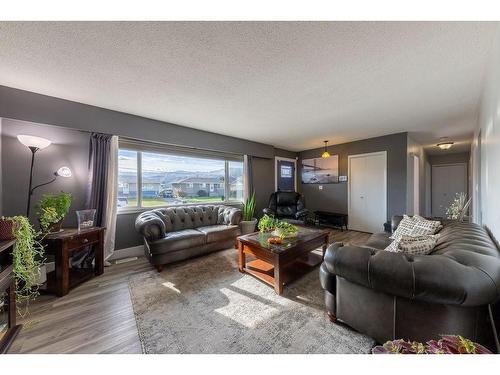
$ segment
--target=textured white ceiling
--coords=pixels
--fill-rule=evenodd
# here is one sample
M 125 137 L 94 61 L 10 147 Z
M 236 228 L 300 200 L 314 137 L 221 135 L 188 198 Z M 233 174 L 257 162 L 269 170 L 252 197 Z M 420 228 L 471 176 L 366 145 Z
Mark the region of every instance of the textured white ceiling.
M 467 142 L 474 128 L 487 57 L 498 23 L 473 22 L 125 22 L 0 22 L 0 84 L 219 133 L 266 143 L 292 150 L 321 147 L 323 138 L 338 143 L 409 130 L 415 139 L 432 146 L 442 135 Z

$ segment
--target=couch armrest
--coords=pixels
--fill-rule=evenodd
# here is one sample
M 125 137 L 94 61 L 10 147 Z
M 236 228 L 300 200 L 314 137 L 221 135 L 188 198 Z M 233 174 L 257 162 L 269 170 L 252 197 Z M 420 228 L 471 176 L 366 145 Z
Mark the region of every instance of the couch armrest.
M 153 211 L 147 211 L 142 213 L 137 217 L 135 221 L 135 225 L 136 231 L 140 233 L 145 237 L 147 241 L 152 242 L 165 237 L 166 229 L 165 224 L 161 218 Z
M 444 304 L 470 306 L 477 306 L 495 302 L 500 296 L 500 292 L 493 279 L 489 275 L 495 274 L 494 267 L 490 267 L 488 263 L 471 265 L 464 265 L 461 261 L 461 256 L 468 257 L 468 254 L 457 253 L 455 258 L 448 255 L 421 255 L 415 256 L 355 246 L 334 247 L 330 246 L 327 250 L 325 257 L 325 266 L 328 271 L 347 280 L 390 295 L 430 302 Z
M 304 208 L 304 209 L 297 211 L 295 215 L 296 219 L 300 219 L 305 217 L 308 216 L 309 212 L 309 210 Z
M 223 224 L 230 225 L 239 225 L 243 217 L 243 214 L 241 209 L 234 207 L 225 207 L 222 212 L 223 218 Z

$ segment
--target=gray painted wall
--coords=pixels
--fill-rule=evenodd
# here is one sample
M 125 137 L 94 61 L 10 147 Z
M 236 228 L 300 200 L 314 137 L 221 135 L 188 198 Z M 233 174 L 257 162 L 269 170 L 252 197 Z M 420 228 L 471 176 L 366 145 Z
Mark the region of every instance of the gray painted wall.
M 60 178 L 51 185 L 40 188 L 34 195 L 30 219 L 36 223 L 36 218 L 34 205 L 44 193 L 54 193 L 62 190 L 71 192 L 74 198 L 71 210 L 64 223 L 65 226 L 76 226 L 75 210 L 84 209 L 85 197 L 85 189 L 87 182 L 87 169 L 89 146 L 89 133 L 68 128 L 40 124 L 10 119 L 3 119 L 3 126 L 1 139 L 0 166 L 4 178 L 0 187 L 4 191 L 0 199 L 4 209 L 2 213 L 9 216 L 25 213 L 29 176 L 29 167 L 31 152 L 16 139 L 17 134 L 26 134 L 42 136 L 53 141 L 52 145 L 45 149 L 38 152 L 36 158 L 34 184 L 51 180 L 53 172 L 63 165 L 69 166 L 73 172 L 73 177 L 69 179 Z M 274 153 L 278 156 L 295 157 L 296 153 L 273 148 L 273 158 L 264 158 L 254 157 L 253 165 L 257 204 L 257 214 L 261 214 L 263 208 L 267 206 L 269 196 L 274 190 Z M 140 236 L 135 232 L 134 224 L 137 213 L 118 214 L 116 234 L 116 249 L 122 249 L 142 244 Z
M 443 152 L 443 154 L 435 155 L 429 155 L 428 157 L 431 165 L 443 164 L 464 163 L 469 163 L 470 157 L 470 153 L 468 152 L 453 153 Z
M 407 153 L 408 151 L 407 160 L 407 214 L 413 215 L 413 200 L 414 196 L 413 181 L 414 173 L 413 156 L 416 155 L 419 159 L 419 211 L 420 215 L 427 216 L 431 214 L 427 212 L 427 199 L 431 199 L 426 194 L 426 164 L 428 160 L 428 157 L 422 145 L 415 141 L 412 137 L 408 136 L 407 145 Z
M 402 214 L 406 212 L 407 160 L 407 133 L 399 133 L 390 135 L 336 145 L 329 147 L 329 151 L 332 155 L 339 154 L 339 175 L 348 175 L 348 156 L 353 155 L 381 151 L 387 151 L 387 163 L 388 179 L 387 184 L 388 204 L 387 211 L 388 219 L 394 214 Z M 348 213 L 347 192 L 347 183 L 323 184 L 323 190 L 319 190 L 319 186 L 315 184 L 301 184 L 301 191 L 305 197 L 307 208 L 311 210 L 324 210 L 344 213 Z M 305 151 L 299 153 L 299 159 L 320 157 L 323 147 Z
M 53 141 L 50 146 L 37 152 L 35 161 L 33 186 L 49 181 L 54 177 L 53 173 L 60 167 L 64 165 L 70 167 L 73 173 L 72 178 L 58 178 L 54 183 L 37 189 L 32 199 L 30 220 L 36 224 L 35 205 L 44 193 L 56 193 L 62 190 L 73 194 L 73 202 L 69 213 L 63 224 L 67 226 L 76 226 L 77 221 L 75 211 L 84 208 L 85 198 L 85 190 L 88 179 L 87 170 L 89 147 L 89 137 L 88 133 L 62 128 L 31 123 L 17 120 L 3 119 L 3 125 L 1 143 L 2 175 L 3 173 L 2 186 L 3 192 L 2 196 L 3 214 L 7 216 L 20 215 L 25 215 L 29 180 L 29 170 L 31 159 L 31 153 L 28 148 L 20 143 L 15 136 L 22 134 L 42 136 Z
M 274 157 L 274 150 L 272 146 L 186 127 L 102 108 L 7 87 L 0 85 L 0 117 L 29 121 L 42 124 L 54 125 L 79 130 L 102 132 L 110 134 L 154 142 L 205 149 L 238 154 L 245 154 L 270 158 Z

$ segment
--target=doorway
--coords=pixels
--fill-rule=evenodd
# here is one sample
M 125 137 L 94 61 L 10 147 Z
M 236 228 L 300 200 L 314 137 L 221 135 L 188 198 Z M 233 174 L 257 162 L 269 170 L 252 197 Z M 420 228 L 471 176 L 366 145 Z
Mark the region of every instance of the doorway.
M 296 191 L 296 177 L 297 163 L 296 159 L 285 158 L 279 157 L 275 157 L 275 191 Z
M 455 164 L 432 165 L 431 186 L 431 203 L 432 211 L 431 213 L 433 217 L 446 217 L 446 210 L 453 201 L 458 193 L 468 193 L 467 180 L 467 163 L 459 163 Z
M 384 151 L 374 153 L 351 155 L 348 156 L 348 207 L 349 229 L 365 232 L 373 233 L 381 231 L 384 223 L 387 219 L 387 153 Z

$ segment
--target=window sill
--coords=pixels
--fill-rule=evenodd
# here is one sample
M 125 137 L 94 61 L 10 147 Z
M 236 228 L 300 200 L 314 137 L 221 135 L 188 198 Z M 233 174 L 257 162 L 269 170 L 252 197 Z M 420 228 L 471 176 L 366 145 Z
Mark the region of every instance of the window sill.
M 213 202 L 201 203 L 197 203 L 174 205 L 155 206 L 149 207 L 132 207 L 118 208 L 117 215 L 125 215 L 129 214 L 140 213 L 151 210 L 155 209 L 168 208 L 180 207 L 191 206 L 206 206 L 220 204 L 233 207 L 234 206 L 243 206 L 243 202 L 239 201 L 229 201 L 221 202 L 223 201 L 215 203 Z

